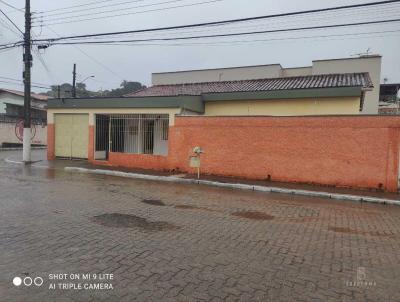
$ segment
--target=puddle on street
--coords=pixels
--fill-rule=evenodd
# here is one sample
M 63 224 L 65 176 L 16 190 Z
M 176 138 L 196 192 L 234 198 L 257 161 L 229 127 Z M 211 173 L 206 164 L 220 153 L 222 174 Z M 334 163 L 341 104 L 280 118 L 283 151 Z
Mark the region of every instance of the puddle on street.
M 235 212 L 230 215 L 249 219 L 258 220 L 271 220 L 275 217 L 266 213 L 255 211 L 241 211 L 239 212 Z
M 145 218 L 133 215 L 116 213 L 112 213 L 110 214 L 104 214 L 92 217 L 91 220 L 94 222 L 107 227 L 126 228 L 136 228 L 141 229 L 147 231 L 159 231 L 168 230 L 179 229 L 179 227 L 167 222 L 159 221 L 155 222 L 149 221 Z
M 159 206 L 165 206 L 165 203 L 160 200 L 150 199 L 144 199 L 140 202 L 145 203 L 150 205 Z

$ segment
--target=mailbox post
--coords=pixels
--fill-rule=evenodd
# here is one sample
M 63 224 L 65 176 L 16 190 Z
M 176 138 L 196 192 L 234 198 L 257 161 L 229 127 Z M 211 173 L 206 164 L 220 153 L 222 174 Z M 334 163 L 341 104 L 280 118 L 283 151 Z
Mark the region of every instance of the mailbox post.
M 190 156 L 190 167 L 195 168 L 197 168 L 197 178 L 200 179 L 200 168 L 201 164 L 200 155 L 205 152 L 200 148 L 202 147 L 195 147 L 193 150 L 193 155 Z

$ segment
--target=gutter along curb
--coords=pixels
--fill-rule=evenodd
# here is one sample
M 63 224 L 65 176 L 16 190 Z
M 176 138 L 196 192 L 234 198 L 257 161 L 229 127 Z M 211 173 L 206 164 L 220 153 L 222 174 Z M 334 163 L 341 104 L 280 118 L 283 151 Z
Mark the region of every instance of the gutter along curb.
M 127 178 L 147 180 L 169 182 L 192 184 L 207 185 L 216 187 L 236 189 L 259 192 L 289 194 L 305 196 L 328 198 L 336 200 L 344 200 L 366 202 L 383 204 L 396 205 L 400 206 L 400 200 L 390 199 L 368 196 L 363 196 L 347 194 L 343 194 L 326 192 L 283 188 L 254 185 L 235 183 L 227 183 L 214 181 L 182 178 L 173 176 L 160 176 L 143 174 L 117 171 L 113 170 L 90 169 L 75 167 L 64 167 L 65 171 L 83 173 L 93 174 L 114 176 Z

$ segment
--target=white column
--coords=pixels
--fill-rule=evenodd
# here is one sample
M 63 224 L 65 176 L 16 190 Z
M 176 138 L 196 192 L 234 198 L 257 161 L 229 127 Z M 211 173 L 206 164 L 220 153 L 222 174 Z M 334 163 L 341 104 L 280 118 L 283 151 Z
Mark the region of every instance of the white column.
M 31 128 L 24 128 L 23 131 L 23 162 L 27 163 L 31 162 Z

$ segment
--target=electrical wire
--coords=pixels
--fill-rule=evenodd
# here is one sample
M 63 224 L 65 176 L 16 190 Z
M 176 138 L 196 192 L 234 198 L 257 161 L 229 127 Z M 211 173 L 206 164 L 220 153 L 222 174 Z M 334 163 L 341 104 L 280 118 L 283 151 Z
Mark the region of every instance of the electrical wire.
M 9 81 L 0 80 L 1 83 L 5 83 L 19 86 L 24 86 L 24 84 L 22 83 L 11 82 Z M 51 87 L 47 87 L 36 85 L 31 85 L 31 87 L 45 89 L 51 89 Z
M 125 80 L 121 76 L 109 67 L 92 56 L 90 55 L 86 52 L 76 45 L 70 45 L 72 46 L 85 56 L 94 62 L 101 67 L 109 72 L 113 75 L 120 80 Z M 47 27 L 47 29 L 48 29 L 54 33 L 55 35 L 59 36 L 59 34 L 50 27 Z
M 65 45 L 88 44 L 120 43 L 148 42 L 153 41 L 167 41 L 188 40 L 210 38 L 222 37 L 243 36 L 255 35 L 262 34 L 270 33 L 293 32 L 308 30 L 338 28 L 365 25 L 382 24 L 394 22 L 400 22 L 400 19 L 391 19 L 389 20 L 384 20 L 363 22 L 351 23 L 328 25 L 314 26 L 306 27 L 302 27 L 282 29 L 267 30 L 246 32 L 230 33 L 209 35 L 189 36 L 169 38 L 154 38 L 146 39 L 124 40 L 95 41 L 86 41 L 60 42 L 54 42 L 49 45 Z
M 19 33 L 16 31 L 6 23 L 5 22 L 1 17 L 0 19 L 0 24 L 5 28 L 9 30 L 9 31 L 13 33 L 20 38 L 21 37 L 20 33 Z
M 49 42 L 69 39 L 86 38 L 104 36 L 111 36 L 128 34 L 133 33 L 138 33 L 151 32 L 171 30 L 200 27 L 209 26 L 223 25 L 249 21 L 269 19 L 273 18 L 290 16 L 308 14 L 330 11 L 333 11 L 360 7 L 373 6 L 391 3 L 400 2 L 400 0 L 391 0 L 391 1 L 369 2 L 371 3 L 358 4 L 352 5 L 340 6 L 318 9 L 298 11 L 288 13 L 284 13 L 243 18 L 209 22 L 191 24 L 175 26 L 153 28 L 133 30 L 115 32 L 111 32 L 90 34 L 70 36 L 59 37 L 55 38 L 50 38 L 35 40 L 38 41 Z
M 0 76 L 0 79 L 10 80 L 12 81 L 23 82 L 23 80 L 13 78 L 9 77 Z M 34 84 L 45 86 L 50 87 L 51 85 L 46 84 L 37 82 L 31 82 Z
M 157 3 L 147 4 L 136 6 L 105 11 L 99 12 L 93 12 L 89 13 L 81 14 L 70 16 L 60 17 L 47 19 L 47 17 L 42 18 L 40 21 L 43 22 L 49 22 L 57 20 L 57 21 L 61 20 L 78 18 L 88 16 L 98 15 L 102 14 L 106 14 L 119 11 L 125 11 L 138 8 L 149 7 L 179 2 L 185 1 L 187 0 L 168 0 L 170 1 L 159 2 Z M 106 18 L 109 16 L 103 16 Z M 143 0 L 138 0 L 141 1 L 145 1 Z M 223 0 L 218 0 L 221 1 Z
M 118 3 L 112 4 L 103 5 L 103 6 L 92 7 L 84 9 L 73 10 L 65 12 L 59 12 L 50 14 L 46 14 L 42 12 L 37 12 L 34 14 L 39 16 L 37 17 L 41 17 L 46 18 L 59 15 L 66 15 L 71 14 L 76 12 L 80 13 L 86 11 L 91 11 L 103 8 L 112 7 L 129 4 L 146 1 L 147 0 L 137 0 L 133 1 L 126 1 Z
M 186 42 L 168 44 L 166 43 L 163 44 L 159 43 L 158 44 L 154 43 L 139 43 L 131 44 L 127 43 L 123 44 L 114 43 L 108 44 L 103 44 L 101 45 L 120 46 L 179 46 L 183 46 L 190 45 L 188 46 L 203 45 L 231 45 L 247 43 L 272 42 L 277 41 L 296 40 L 307 39 L 324 38 L 341 37 L 360 36 L 389 33 L 400 33 L 400 29 L 398 30 L 380 31 L 372 32 L 352 33 L 344 34 L 322 35 L 305 36 L 297 37 L 292 37 L 276 38 L 266 39 L 244 40 L 221 41 L 203 42 L 192 42 L 184 43 Z M 383 37 L 383 35 L 379 35 L 381 36 L 376 37 Z M 366 38 L 365 36 L 361 38 Z
M 70 21 L 60 22 L 51 23 L 45 24 L 45 26 L 52 25 L 67 24 L 80 22 L 93 20 L 97 20 L 101 19 L 118 17 L 130 15 L 140 14 L 144 13 L 160 11 L 170 10 L 178 8 L 189 7 L 219 2 L 223 1 L 225 0 L 210 0 L 208 1 L 204 1 L 188 4 L 179 5 L 167 7 L 141 11 L 128 13 L 127 13 L 105 16 L 91 18 L 87 18 Z M 175 0 L 171 1 L 167 1 L 170 3 L 174 2 L 183 1 L 181 0 Z M 36 27 L 39 25 L 34 25 L 31 27 Z M 163 2 L 166 3 L 168 2 Z
M 215 27 L 208 27 L 197 30 L 191 30 L 185 29 L 179 30 L 175 30 L 172 32 L 164 31 L 170 35 L 174 36 L 178 34 L 186 34 L 212 32 L 218 32 L 222 31 L 229 32 L 246 29 L 263 29 L 267 28 L 271 29 L 279 25 L 291 25 L 302 26 L 302 20 L 278 21 L 274 21 L 270 20 L 273 22 L 258 24 L 235 26 L 230 25 Z M 371 12 L 365 12 L 361 13 L 353 12 L 352 15 L 346 14 L 341 14 L 340 17 L 349 17 L 350 15 L 352 21 L 364 20 L 366 19 L 361 16 L 365 14 L 371 15 Z M 316 17 L 310 16 L 307 19 L 308 23 L 312 23 L 320 21 L 329 21 L 329 16 L 320 16 Z M 390 14 L 375 14 L 376 17 L 387 18 L 400 18 L 400 10 L 398 14 L 396 11 L 394 15 Z M 136 37 L 145 34 L 147 38 L 155 35 L 159 35 L 159 33 L 138 33 L 136 34 L 128 34 L 123 36 L 128 37 Z M 108 37 L 95 37 L 91 38 L 81 38 L 85 39 L 100 40 Z M 337 18 L 337 14 L 330 16 L 335 19 L 336 22 Z M 293 18 L 303 18 L 303 16 L 297 16 Z M 355 13 L 357 13 L 357 16 L 351 16 Z M 333 15 L 333 12 L 328 13 Z M 259 22 L 258 20 L 253 22 Z
M 53 9 L 52 10 L 42 11 L 39 13 L 47 13 L 55 11 L 66 10 L 72 8 L 88 6 L 94 5 L 96 4 L 108 2 L 109 3 L 114 1 L 116 0 L 103 0 L 99 1 L 95 1 L 83 4 L 76 5 L 65 7 Z
M 2 3 L 7 6 L 15 10 L 22 12 L 24 12 L 24 10 L 22 9 L 20 9 L 2 0 L 0 0 L 0 3 Z
M 6 17 L 9 22 L 13 24 L 13 25 L 22 35 L 24 34 L 20 29 L 8 16 L 4 11 L 0 9 L 0 12 Z

